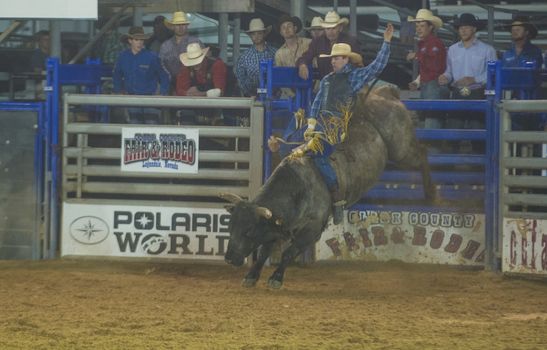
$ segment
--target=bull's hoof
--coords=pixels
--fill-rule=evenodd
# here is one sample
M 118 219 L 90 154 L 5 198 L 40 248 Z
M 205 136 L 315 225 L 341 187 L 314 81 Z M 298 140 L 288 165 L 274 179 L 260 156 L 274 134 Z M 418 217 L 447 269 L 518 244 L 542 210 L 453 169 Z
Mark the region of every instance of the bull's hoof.
M 242 285 L 243 287 L 250 288 L 255 287 L 257 281 L 258 280 L 254 279 L 245 278 L 244 280 L 243 278 Z
M 283 283 L 284 282 L 273 279 L 270 278 L 268 281 L 268 286 L 273 289 L 280 289 L 282 287 Z

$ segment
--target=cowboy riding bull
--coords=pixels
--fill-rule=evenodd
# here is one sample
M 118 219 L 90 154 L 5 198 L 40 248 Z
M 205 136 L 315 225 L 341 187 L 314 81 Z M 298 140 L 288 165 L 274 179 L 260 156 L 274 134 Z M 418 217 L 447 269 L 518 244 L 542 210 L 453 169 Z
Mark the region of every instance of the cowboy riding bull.
M 432 200 L 435 196 L 435 188 L 431 181 L 426 151 L 416 140 L 410 113 L 399 100 L 396 88 L 384 87 L 364 92 L 359 92 L 364 85 L 379 75 L 387 63 L 393 27 L 389 24 L 384 35 L 384 43 L 376 59 L 366 67 L 359 67 L 362 63 L 361 56 L 352 52 L 348 44 L 335 44 L 330 54 L 322 57 L 332 57 L 333 72 L 321 80 L 320 89 L 312 106 L 311 115 L 304 136 L 306 142 L 282 161 L 252 201 L 246 201 L 233 194 L 220 194 L 223 198 L 233 203 L 227 208 L 231 214 L 230 237 L 225 258 L 226 262 L 240 267 L 248 255 L 259 248 L 257 259 L 244 279 L 243 285 L 250 287 L 256 284 L 264 264 L 270 255 L 275 242 L 282 240 L 290 241 L 290 246 L 283 252 L 280 264 L 269 279 L 268 284 L 271 288 L 280 288 L 283 282 L 284 272 L 288 264 L 309 246 L 319 240 L 332 212 L 335 224 L 342 218 L 342 204 L 353 204 L 376 183 L 389 160 L 402 167 L 421 169 L 426 199 Z

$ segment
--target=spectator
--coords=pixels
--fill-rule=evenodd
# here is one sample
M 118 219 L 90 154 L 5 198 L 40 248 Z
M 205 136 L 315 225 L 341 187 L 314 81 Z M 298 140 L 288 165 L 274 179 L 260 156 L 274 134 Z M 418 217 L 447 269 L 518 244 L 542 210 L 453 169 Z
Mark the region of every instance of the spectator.
M 420 97 L 423 99 L 445 99 L 449 97 L 448 89 L 439 85 L 438 78 L 446 69 L 446 49 L 442 41 L 435 35 L 435 31 L 439 29 L 442 25 L 442 20 L 427 9 L 420 9 L 417 14 L 415 19 L 409 19 L 409 22 L 415 22 L 418 39 L 418 52 L 410 52 L 407 56 L 408 61 L 417 60 L 419 64 L 420 87 Z M 425 121 L 425 128 L 431 128 L 436 129 L 441 128 L 441 120 L 438 118 L 426 116 Z M 408 85 L 412 91 L 418 88 L 418 84 L 413 82 Z
M 324 29 L 321 25 L 323 21 L 323 20 L 320 16 L 316 16 L 315 18 L 314 16 L 309 27 L 304 28 L 305 30 L 309 32 L 312 40 L 324 35 Z
M 525 62 L 534 61 L 539 69 L 541 69 L 543 64 L 543 59 L 541 50 L 535 45 L 530 42 L 530 40 L 535 38 L 538 32 L 537 28 L 529 20 L 526 16 L 517 16 L 513 21 L 509 27 L 511 34 L 512 44 L 511 49 L 505 51 L 502 57 L 502 64 L 506 67 L 516 67 L 523 66 Z
M 170 76 L 172 87 L 175 87 L 177 77 L 182 65 L 179 57 L 181 53 L 185 53 L 189 43 L 196 42 L 201 43 L 198 38 L 189 35 L 188 27 L 190 23 L 185 12 L 180 11 L 174 13 L 171 21 L 165 20 L 165 21 L 172 29 L 174 33 L 173 37 L 163 42 L 160 48 L 159 54 L 162 64 L 169 74 Z
M 118 55 L 127 48 L 126 41 L 127 40 L 123 40 L 123 35 L 118 32 L 119 24 L 119 19 L 115 24 L 106 31 L 98 47 L 98 56 L 103 64 L 110 65 L 114 65 L 118 58 Z
M 239 58 L 234 70 L 235 75 L 238 81 L 241 91 L 244 96 L 256 96 L 259 83 L 259 64 L 261 60 L 274 59 L 276 50 L 265 41 L 265 38 L 271 30 L 271 26 L 265 27 L 263 21 L 259 18 L 253 18 L 249 24 L 249 30 L 245 32 L 250 36 L 253 43 L 253 46 L 246 50 Z
M 149 36 L 145 35 L 142 27 L 131 27 L 127 35 L 122 36 L 123 40 L 128 42 L 130 47 L 120 53 L 118 60 L 116 62 L 113 73 L 113 93 L 125 93 L 133 95 L 153 95 L 157 94 L 159 83 L 159 91 L 161 95 L 167 95 L 169 87 L 169 76 L 162 66 L 158 57 L 156 54 L 144 48 L 144 42 Z M 149 108 L 129 108 L 129 123 L 142 123 L 153 124 L 158 123 L 159 115 L 159 111 Z
M 32 72 L 43 72 L 46 68 L 46 61 L 50 54 L 50 35 L 49 31 L 41 30 L 35 34 L 35 39 L 37 43 L 37 47 L 32 53 L 30 59 L 30 65 L 29 70 Z
M 180 59 L 183 65 L 177 79 L 176 93 L 180 96 L 204 96 L 219 97 L 224 95 L 226 84 L 227 68 L 224 62 L 218 57 L 214 58 L 209 57 L 209 48 L 203 48 L 197 43 L 192 43 L 188 45 L 186 52 L 180 55 Z
M 161 44 L 173 36 L 173 33 L 165 24 L 166 17 L 160 15 L 156 16 L 153 22 L 153 34 L 146 42 L 146 46 L 149 50 L 154 52 L 159 53 Z
M 299 18 L 295 16 L 293 17 L 285 14 L 280 17 L 278 23 L 279 31 L 285 42 L 277 51 L 275 54 L 275 66 L 295 67 L 296 61 L 308 48 L 311 41 L 309 38 L 298 37 L 297 34 L 302 28 L 302 24 Z M 295 95 L 291 88 L 284 88 L 281 90 L 283 98 L 291 97 Z
M 299 74 L 302 79 L 308 79 L 309 73 L 308 66 L 312 64 L 314 58 L 322 54 L 326 54 L 330 53 L 332 46 L 336 43 L 346 43 L 350 45 L 353 52 L 360 53 L 361 51 L 359 43 L 356 38 L 349 35 L 343 32 L 344 27 L 349 24 L 348 18 L 341 18 L 335 11 L 331 11 L 326 14 L 324 21 L 320 24 L 324 29 L 324 35 L 312 40 L 308 49 L 297 61 L 297 66 L 299 69 Z M 317 61 L 319 73 L 319 78 L 322 78 L 332 71 L 332 67 L 329 58 L 318 58 Z
M 476 32 L 483 27 L 478 19 L 472 14 L 468 13 L 463 13 L 456 21 L 453 26 L 457 29 L 461 40 L 451 46 L 448 51 L 446 71 L 438 78 L 439 84 L 444 86 L 449 85 L 452 91 L 451 97 L 455 99 L 483 99 L 487 75 L 487 62 L 496 60 L 496 53 L 493 47 L 484 43 L 476 38 Z M 465 121 L 460 118 L 447 120 L 447 128 L 460 128 L 464 127 L 471 128 L 482 128 L 484 124 L 483 121 L 484 116 L 482 114 L 469 118 Z M 469 112 L 464 115 L 469 116 Z

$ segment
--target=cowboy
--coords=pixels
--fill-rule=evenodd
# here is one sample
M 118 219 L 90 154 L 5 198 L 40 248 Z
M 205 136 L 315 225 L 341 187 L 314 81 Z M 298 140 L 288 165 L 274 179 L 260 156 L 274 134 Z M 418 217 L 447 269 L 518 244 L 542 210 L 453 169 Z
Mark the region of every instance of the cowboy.
M 444 99 L 448 98 L 448 91 L 445 87 L 441 87 L 438 82 L 438 78 L 446 69 L 446 48 L 443 43 L 435 34 L 443 24 L 441 19 L 433 14 L 429 9 L 420 9 L 417 13 L 416 18 L 410 18 L 408 22 L 415 22 L 415 29 L 419 40 L 417 46 L 417 52 L 410 52 L 407 56 L 408 61 L 418 60 L 419 66 L 419 84 L 415 81 L 409 84 L 409 89 L 414 90 L 420 88 L 420 97 L 423 99 Z M 425 128 L 430 128 L 437 129 L 441 127 L 441 121 L 439 118 L 426 116 L 425 121 Z
M 284 13 L 279 19 L 278 24 L 279 32 L 286 42 L 279 48 L 275 54 L 275 66 L 295 67 L 296 61 L 308 48 L 311 41 L 311 39 L 297 36 L 302 28 L 302 21 L 296 16 L 292 17 Z M 292 89 L 288 88 L 281 88 L 281 96 L 284 98 L 291 97 L 295 95 Z
M 197 43 L 192 43 L 188 45 L 186 52 L 180 55 L 180 59 L 183 65 L 177 78 L 176 94 L 180 96 L 200 96 L 219 97 L 223 95 L 226 87 L 227 68 L 224 62 L 218 57 L 214 58 L 209 57 L 209 47 L 203 48 Z
M 157 93 L 159 83 L 159 91 L 161 95 L 167 95 L 169 88 L 169 76 L 162 66 L 159 57 L 154 53 L 144 48 L 144 41 L 150 37 L 145 33 L 142 27 L 131 27 L 126 35 L 122 35 L 122 40 L 129 43 L 129 48 L 121 52 L 115 65 L 113 72 L 113 93 L 125 93 L 133 95 L 153 95 Z M 129 109 L 129 118 L 131 123 L 157 123 L 158 114 L 155 109 L 153 113 L 147 109 L 140 108 L 138 112 L 136 109 Z
M 446 70 L 438 79 L 439 85 L 450 86 L 452 90 L 451 98 L 455 99 L 484 99 L 484 91 L 487 78 L 487 62 L 497 60 L 495 49 L 489 45 L 476 38 L 476 32 L 483 28 L 483 24 L 472 14 L 468 13 L 464 13 L 455 21 L 454 26 L 457 30 L 461 40 L 450 46 L 447 55 L 447 65 Z M 448 128 L 457 128 L 461 129 L 465 126 L 468 128 L 479 129 L 483 127 L 484 123 L 482 114 L 472 115 L 466 113 L 464 118 L 448 118 L 445 126 Z
M 324 133 L 324 125 L 323 121 L 331 117 L 338 118 L 342 116 L 340 106 L 351 106 L 356 95 L 364 85 L 378 77 L 387 64 L 390 53 L 390 44 L 394 29 L 392 24 L 388 24 L 384 33 L 384 42 L 374 61 L 364 68 L 361 55 L 352 51 L 351 46 L 345 43 L 338 43 L 334 44 L 330 53 L 320 55 L 321 58 L 330 58 L 333 71 L 321 80 L 319 92 L 316 96 L 312 105 L 307 129 L 304 133 L 304 138 L 308 143 L 296 150 L 297 154 L 309 150 L 312 142 L 318 139 L 314 136 Z M 339 137 L 336 143 L 325 142 L 324 138 L 321 138 L 323 152 L 317 152 L 311 156 L 322 175 L 331 193 L 333 204 L 333 221 L 336 225 L 341 222 L 343 214 L 343 207 L 345 203 L 344 196 L 339 190 L 336 174 L 328 159 L 334 150 L 334 146 L 342 141 L 343 137 Z
M 253 18 L 249 24 L 249 29 L 245 32 L 250 36 L 253 46 L 248 49 L 240 56 L 234 69 L 234 73 L 238 81 L 241 91 L 244 96 L 256 96 L 259 83 L 259 64 L 261 60 L 274 59 L 276 50 L 265 41 L 265 37 L 271 32 L 271 26 L 265 27 L 264 22 L 259 18 Z
M 159 53 L 162 44 L 167 40 L 173 36 L 173 32 L 166 26 L 165 22 L 166 18 L 162 15 L 159 15 L 154 18 L 153 25 L 153 34 L 146 43 L 146 47 L 150 50 L 154 52 Z
M 42 30 L 34 34 L 35 39 L 37 43 L 37 47 L 32 53 L 30 59 L 30 71 L 35 72 L 43 72 L 46 68 L 46 61 L 50 54 L 50 35 L 49 31 Z
M 496 53 L 493 47 L 483 42 L 476 38 L 476 32 L 483 28 L 483 24 L 472 14 L 468 13 L 464 13 L 455 21 L 454 26 L 457 30 L 461 40 L 449 47 L 447 58 L 447 67 L 445 72 L 439 76 L 438 80 L 441 85 L 449 85 L 454 88 L 454 92 L 453 97 L 463 97 L 472 96 L 480 99 L 484 98 L 484 88 L 487 78 L 487 62 L 496 60 Z
M 310 35 L 312 40 L 324 35 L 324 29 L 321 25 L 323 21 L 323 20 L 320 16 L 316 16 L 315 18 L 314 16 L 309 27 L 304 28 L 305 30 L 309 32 Z
M 525 64 L 523 63 L 532 61 L 536 63 L 537 68 L 541 69 L 543 62 L 542 52 L 538 47 L 529 41 L 537 36 L 538 31 L 535 25 L 530 22 L 528 17 L 524 16 L 517 16 L 513 21 L 509 27 L 511 34 L 512 44 L 511 48 L 503 53 L 502 60 L 503 67 L 521 67 Z
M 185 52 L 189 43 L 196 42 L 201 43 L 199 39 L 193 36 L 190 36 L 188 29 L 190 23 L 185 12 L 179 11 L 173 13 L 171 21 L 166 19 L 165 22 L 168 28 L 174 31 L 174 36 L 170 39 L 164 41 L 160 48 L 159 55 L 162 63 L 170 75 L 171 82 L 174 87 L 177 77 L 182 65 L 179 58 L 180 54 Z
M 321 24 L 325 33 L 324 35 L 312 40 L 308 50 L 298 59 L 296 64 L 299 69 L 299 75 L 302 79 L 307 80 L 309 76 L 309 71 L 308 66 L 312 65 L 313 58 L 318 57 L 322 54 L 328 54 L 331 50 L 334 44 L 339 43 L 345 43 L 350 45 L 353 52 L 361 53 L 360 45 L 356 38 L 342 31 L 349 23 L 348 18 L 341 18 L 338 13 L 334 11 L 329 11 Z M 319 73 L 319 77 L 322 78 L 332 71 L 332 66 L 327 58 L 318 58 L 317 62 Z

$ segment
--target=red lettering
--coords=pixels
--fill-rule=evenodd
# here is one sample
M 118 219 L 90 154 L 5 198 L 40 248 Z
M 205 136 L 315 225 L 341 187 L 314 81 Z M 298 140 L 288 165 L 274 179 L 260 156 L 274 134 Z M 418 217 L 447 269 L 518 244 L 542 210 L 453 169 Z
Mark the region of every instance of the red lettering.
M 365 228 L 361 228 L 360 230 L 359 228 L 359 233 L 363 242 L 365 248 L 371 247 L 372 246 L 372 242 L 369 237 L 369 233 L 367 229 Z
M 399 227 L 394 227 L 392 230 L 391 238 L 392 242 L 396 244 L 400 244 L 404 243 L 404 234 L 403 230 Z
M 483 249 L 482 251 L 475 259 L 476 262 L 484 262 L 485 260 L 485 250 Z
M 521 262 L 522 266 L 527 266 L 527 250 L 528 242 L 526 237 L 522 237 L 521 242 Z
M 535 246 L 537 235 L 536 229 L 537 227 L 537 220 L 533 220 L 532 224 L 531 239 L 531 259 L 530 266 L 532 270 L 536 270 L 536 265 Z
M 337 239 L 336 238 L 332 238 L 324 242 L 329 246 L 329 247 L 334 255 L 337 257 L 341 256 L 342 254 L 339 245 L 340 245 Z
M 375 246 L 386 245 L 387 243 L 387 237 L 385 236 L 385 232 L 383 227 L 381 226 L 375 226 L 371 228 L 372 233 L 374 237 L 374 244 Z
M 480 246 L 480 243 L 476 241 L 472 240 L 469 240 L 466 247 L 465 248 L 461 253 L 462 256 L 466 259 L 467 259 L 471 260 L 476 252 Z
M 352 234 L 349 232 L 344 232 L 343 235 L 345 241 L 349 251 L 355 251 L 359 249 L 359 246 L 356 241 Z
M 547 234 L 543 234 L 542 237 L 542 256 L 541 260 L 542 270 L 547 271 Z
M 460 247 L 462 243 L 463 239 L 460 235 L 456 234 L 452 234 L 450 237 L 449 241 L 445 248 L 444 247 L 445 252 L 452 253 L 453 253 L 457 252 Z
M 433 232 L 430 243 L 430 247 L 434 249 L 439 249 L 441 246 L 444 239 L 445 233 L 443 230 L 437 229 Z
M 414 234 L 412 242 L 413 245 L 417 245 L 422 246 L 426 244 L 426 231 L 425 227 L 419 226 L 414 226 Z
M 511 231 L 510 245 L 509 250 L 510 248 L 510 265 L 515 267 L 517 258 L 516 249 L 516 244 L 517 246 L 516 239 L 516 234 L 514 230 Z

